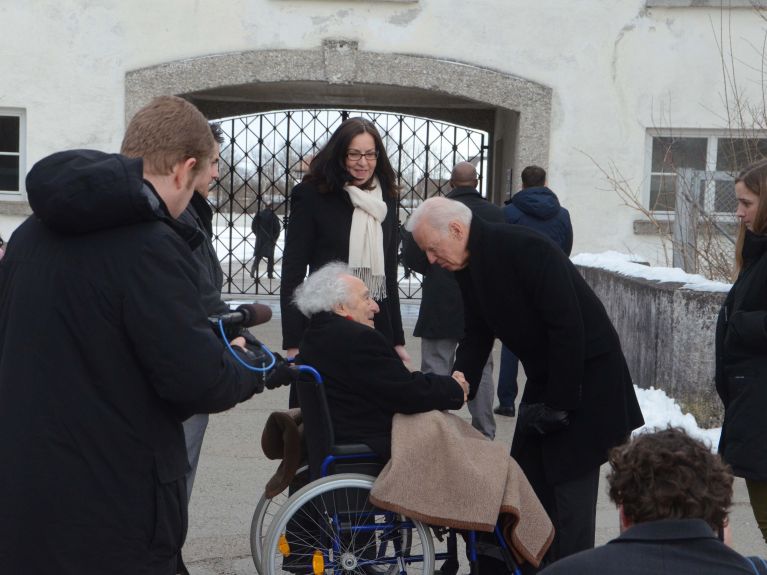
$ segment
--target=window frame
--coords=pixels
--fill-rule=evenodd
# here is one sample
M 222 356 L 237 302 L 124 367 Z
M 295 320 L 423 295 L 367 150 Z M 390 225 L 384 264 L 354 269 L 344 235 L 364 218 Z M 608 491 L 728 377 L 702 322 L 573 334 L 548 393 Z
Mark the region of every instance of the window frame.
M 733 132 L 732 130 L 678 129 L 669 128 L 665 129 L 654 128 L 647 130 L 645 162 L 643 189 L 643 203 L 655 219 L 673 221 L 674 217 L 674 210 L 653 210 L 651 204 L 651 188 L 652 176 L 664 173 L 652 171 L 652 161 L 653 143 L 655 138 L 703 138 L 707 140 L 706 149 L 705 172 L 717 172 L 717 160 L 719 143 L 719 139 L 743 139 L 750 138 L 767 140 L 767 131 L 758 130 Z M 718 220 L 727 221 L 735 221 L 735 212 L 717 212 L 712 210 L 715 205 L 715 185 L 711 185 L 714 180 L 712 179 L 705 188 L 704 206 L 709 213 Z
M 19 108 L 12 108 L 0 107 L 0 116 L 5 117 L 15 117 L 19 118 L 19 140 L 18 153 L 0 151 L 0 156 L 18 156 L 19 160 L 19 166 L 18 187 L 17 191 L 0 190 L 0 201 L 26 201 L 25 177 L 26 173 L 27 146 L 26 129 L 26 110 Z
M 646 0 L 644 5 L 648 8 L 710 8 L 723 9 L 722 0 Z M 762 9 L 767 7 L 767 2 L 764 0 L 730 0 L 723 8 L 730 9 L 746 8 L 751 9 Z

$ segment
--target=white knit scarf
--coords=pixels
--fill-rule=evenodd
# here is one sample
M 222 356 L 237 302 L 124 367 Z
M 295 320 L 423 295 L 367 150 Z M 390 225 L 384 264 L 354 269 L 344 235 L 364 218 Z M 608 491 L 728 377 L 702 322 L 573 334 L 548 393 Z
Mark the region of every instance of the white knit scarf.
M 386 297 L 385 266 L 384 261 L 383 236 L 381 224 L 387 215 L 387 206 L 382 197 L 382 192 L 377 178 L 373 178 L 374 187 L 370 190 L 364 190 L 350 184 L 344 187 L 348 194 L 355 208 L 353 213 L 349 243 L 349 266 L 355 276 L 359 277 L 367 286 L 373 298 L 380 301 Z

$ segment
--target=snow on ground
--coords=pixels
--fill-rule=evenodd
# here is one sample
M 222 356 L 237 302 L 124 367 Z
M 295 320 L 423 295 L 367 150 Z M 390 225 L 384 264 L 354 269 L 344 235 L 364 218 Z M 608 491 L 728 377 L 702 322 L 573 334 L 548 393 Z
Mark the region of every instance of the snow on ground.
M 689 413 L 683 413 L 679 405 L 662 390 L 653 388 L 642 389 L 634 387 L 645 421 L 645 426 L 634 432 L 634 434 L 640 433 L 658 428 L 663 429 L 669 425 L 683 428 L 689 435 L 702 441 L 711 447 L 712 451 L 716 453 L 722 428 L 706 429 L 699 428 L 694 416 Z

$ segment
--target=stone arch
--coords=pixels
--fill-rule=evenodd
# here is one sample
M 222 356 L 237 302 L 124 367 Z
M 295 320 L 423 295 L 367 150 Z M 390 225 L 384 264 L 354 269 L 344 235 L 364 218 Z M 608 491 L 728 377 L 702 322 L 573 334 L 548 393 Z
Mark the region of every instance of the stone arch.
M 126 119 L 154 96 L 165 94 L 177 94 L 193 100 L 209 117 L 221 117 L 289 107 L 349 106 L 393 110 L 451 121 L 490 132 L 491 186 L 493 200 L 498 204 L 510 189 L 518 187 L 521 168 L 532 163 L 547 167 L 551 116 L 551 88 L 508 74 L 468 64 L 431 57 L 359 50 L 356 42 L 341 40 L 325 40 L 320 48 L 303 50 L 263 50 L 218 54 L 176 61 L 131 71 L 126 74 Z

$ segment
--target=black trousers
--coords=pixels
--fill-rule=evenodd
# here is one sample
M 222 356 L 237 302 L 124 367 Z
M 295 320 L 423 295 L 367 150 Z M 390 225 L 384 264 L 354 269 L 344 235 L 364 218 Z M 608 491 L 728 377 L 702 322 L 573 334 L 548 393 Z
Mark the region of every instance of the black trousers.
M 599 466 L 586 473 L 567 481 L 552 485 L 546 481 L 542 459 L 529 456 L 529 452 L 519 463 L 553 523 L 556 532 L 554 540 L 542 563 L 541 568 L 559 559 L 587 549 L 593 548 L 595 543 L 596 509 L 598 494 L 600 471 Z M 537 572 L 531 569 L 522 570 L 525 574 Z

